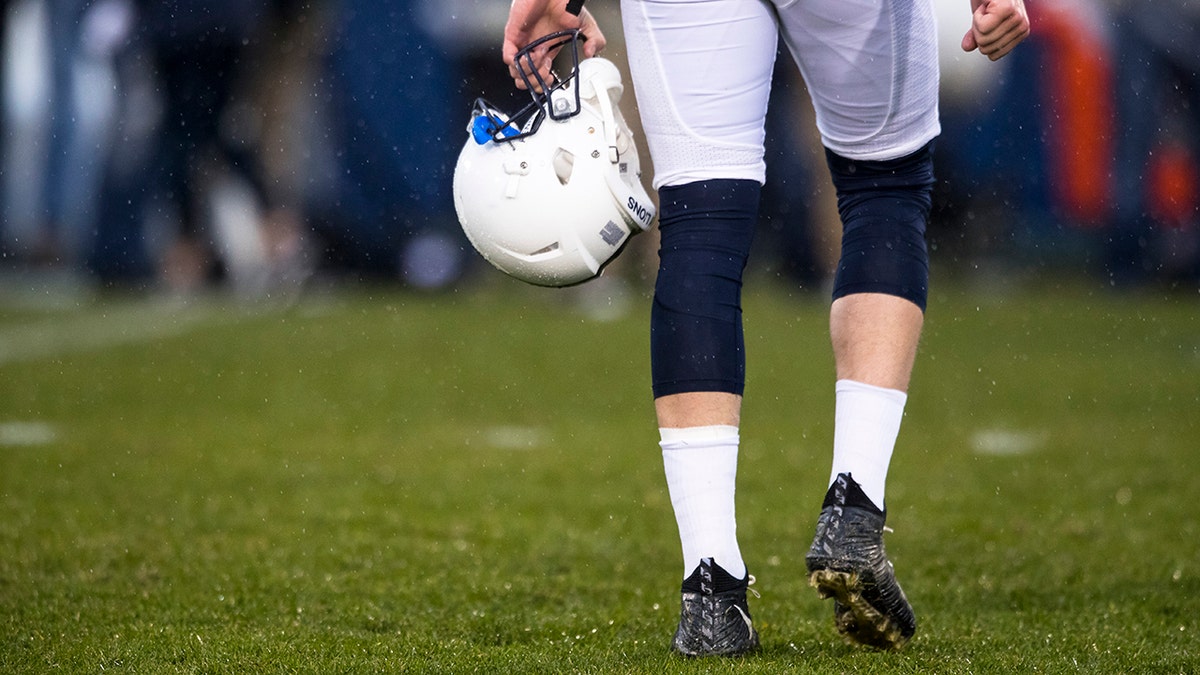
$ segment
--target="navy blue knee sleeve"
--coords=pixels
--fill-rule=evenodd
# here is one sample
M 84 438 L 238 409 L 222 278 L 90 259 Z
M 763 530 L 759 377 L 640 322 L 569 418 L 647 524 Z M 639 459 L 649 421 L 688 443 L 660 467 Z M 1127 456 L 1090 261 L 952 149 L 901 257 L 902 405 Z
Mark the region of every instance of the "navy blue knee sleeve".
M 659 267 L 651 316 L 651 360 L 654 397 L 687 392 L 726 392 L 742 395 L 745 381 L 745 361 L 740 300 L 743 274 L 753 237 L 761 186 L 752 180 L 711 180 L 661 188 L 660 194 L 659 226 L 661 239 Z
M 930 212 L 934 179 L 931 142 L 915 153 L 895 160 L 877 161 L 851 160 L 826 150 L 826 158 L 836 190 L 843 231 L 840 261 L 834 280 L 833 299 L 856 293 L 883 293 L 910 300 L 925 311 L 928 292 L 929 258 L 925 238 L 926 223 Z

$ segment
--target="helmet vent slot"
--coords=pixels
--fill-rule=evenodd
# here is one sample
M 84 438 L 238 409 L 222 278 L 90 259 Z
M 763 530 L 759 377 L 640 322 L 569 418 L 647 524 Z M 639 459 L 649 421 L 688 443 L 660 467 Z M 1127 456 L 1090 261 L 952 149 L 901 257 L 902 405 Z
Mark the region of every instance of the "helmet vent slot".
M 551 253 L 559 249 L 559 242 L 555 242 L 551 244 L 528 255 L 534 257 Z
M 558 148 L 555 153 L 552 161 L 552 165 L 556 176 L 562 185 L 567 185 L 571 178 L 573 172 L 574 160 L 574 155 L 570 152 L 562 148 Z

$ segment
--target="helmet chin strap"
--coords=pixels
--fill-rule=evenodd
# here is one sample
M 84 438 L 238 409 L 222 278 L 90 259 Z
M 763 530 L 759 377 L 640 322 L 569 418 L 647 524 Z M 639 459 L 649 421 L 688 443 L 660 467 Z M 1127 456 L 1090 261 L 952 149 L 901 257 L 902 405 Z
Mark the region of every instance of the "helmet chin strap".
M 619 162 L 620 156 L 617 144 L 617 121 L 611 97 L 608 90 L 593 86 L 604 123 L 604 139 L 608 147 L 609 161 L 613 163 Z
M 623 178 L 625 170 L 605 172 L 605 179 L 623 215 L 627 225 L 635 231 L 643 231 L 649 228 L 654 216 L 655 210 L 648 197 L 640 187 L 632 185 Z M 611 93 L 612 89 L 617 89 L 620 85 L 603 87 L 599 85 L 605 81 L 599 72 L 586 81 L 593 91 L 602 120 L 604 140 L 608 148 L 608 161 L 617 165 L 620 161 L 620 152 L 618 144 L 618 134 L 623 124 L 623 119 L 618 116 Z M 577 87 L 583 88 L 585 82 L 578 82 Z M 634 176 L 634 181 L 639 180 Z

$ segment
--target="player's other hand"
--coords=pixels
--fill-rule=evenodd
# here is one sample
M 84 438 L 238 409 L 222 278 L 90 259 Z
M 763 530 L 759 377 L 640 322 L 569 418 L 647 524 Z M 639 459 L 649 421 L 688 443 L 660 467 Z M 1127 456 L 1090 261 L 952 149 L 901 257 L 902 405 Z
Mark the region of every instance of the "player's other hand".
M 502 54 L 517 87 L 521 89 L 527 88 L 514 60 L 519 50 L 535 40 L 548 34 L 564 30 L 580 29 L 586 38 L 582 43 L 583 58 L 589 58 L 599 53 L 605 46 L 606 40 L 596 21 L 585 8 L 578 17 L 566 11 L 566 0 L 514 0 L 505 29 Z M 549 81 L 552 62 L 559 48 L 539 47 L 532 55 L 536 69 L 545 81 Z M 531 82 L 536 82 L 531 73 L 527 73 Z
M 972 14 L 972 27 L 965 35 L 961 44 L 963 50 L 969 52 L 977 49 L 994 62 L 1008 53 L 1030 33 L 1030 24 L 1023 0 L 971 0 Z

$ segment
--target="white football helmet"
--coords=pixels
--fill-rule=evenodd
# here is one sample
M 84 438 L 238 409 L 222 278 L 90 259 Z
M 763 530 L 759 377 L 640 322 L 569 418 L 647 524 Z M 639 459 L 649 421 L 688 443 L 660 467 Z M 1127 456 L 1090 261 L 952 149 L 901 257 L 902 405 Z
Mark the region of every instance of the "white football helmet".
M 548 40 L 570 41 L 576 53 L 572 76 L 549 85 L 538 78 L 532 103 L 509 119 L 481 98 L 477 102 L 468 130 L 471 135 L 460 154 L 453 179 L 454 204 L 465 234 L 479 253 L 495 267 L 516 278 L 535 285 L 558 287 L 582 283 L 599 275 L 606 264 L 616 257 L 631 236 L 650 227 L 656 211 L 640 180 L 640 166 L 635 141 L 617 105 L 624 89 L 616 65 L 599 57 L 578 61 L 578 30 L 547 35 L 518 54 L 518 62 L 531 48 Z

